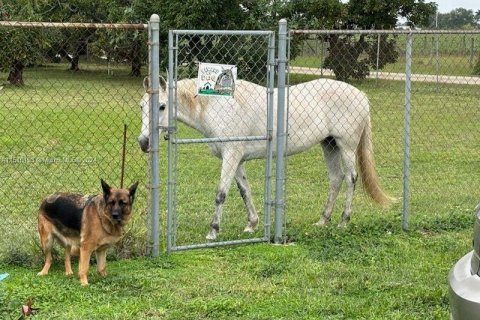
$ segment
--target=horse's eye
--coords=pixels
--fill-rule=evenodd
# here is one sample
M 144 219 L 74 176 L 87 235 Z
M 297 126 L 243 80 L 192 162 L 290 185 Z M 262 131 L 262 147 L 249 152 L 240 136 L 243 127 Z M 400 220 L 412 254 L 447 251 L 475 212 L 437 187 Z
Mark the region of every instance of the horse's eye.
M 166 104 L 165 103 L 161 103 L 159 107 L 160 112 L 161 111 L 164 111 L 166 107 Z

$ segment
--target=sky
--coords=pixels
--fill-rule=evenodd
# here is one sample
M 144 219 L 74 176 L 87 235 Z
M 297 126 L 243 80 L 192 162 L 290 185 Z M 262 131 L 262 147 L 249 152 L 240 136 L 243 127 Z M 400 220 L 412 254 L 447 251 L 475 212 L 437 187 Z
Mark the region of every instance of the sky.
M 457 8 L 464 8 L 468 10 L 473 10 L 474 14 L 477 10 L 480 10 L 480 0 L 428 0 L 424 2 L 436 2 L 438 5 L 438 11 L 441 13 L 447 13 Z

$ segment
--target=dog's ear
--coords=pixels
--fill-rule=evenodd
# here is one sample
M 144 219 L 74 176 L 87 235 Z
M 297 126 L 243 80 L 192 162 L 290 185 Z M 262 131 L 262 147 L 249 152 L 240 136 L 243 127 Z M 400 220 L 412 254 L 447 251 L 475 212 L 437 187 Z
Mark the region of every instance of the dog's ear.
M 138 187 L 139 182 L 138 181 L 136 182 L 128 188 L 129 192 L 129 195 L 131 199 L 131 203 L 133 203 L 137 187 Z
M 111 191 L 111 187 L 102 179 L 101 180 L 101 184 L 103 192 L 103 193 L 105 200 L 109 196 Z

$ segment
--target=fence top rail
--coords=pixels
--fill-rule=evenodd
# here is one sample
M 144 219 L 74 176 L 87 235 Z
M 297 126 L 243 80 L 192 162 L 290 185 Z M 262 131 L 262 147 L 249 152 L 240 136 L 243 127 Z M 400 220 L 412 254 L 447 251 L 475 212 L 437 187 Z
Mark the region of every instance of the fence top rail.
M 184 35 L 247 35 L 266 36 L 270 36 L 274 34 L 274 31 L 256 30 L 170 30 L 173 34 Z
M 149 24 L 138 24 L 116 23 L 80 23 L 58 22 L 44 22 L 22 21 L 0 21 L 0 26 L 17 27 L 29 27 L 42 28 L 46 27 L 51 28 L 73 28 L 96 29 L 147 29 Z
M 480 34 L 480 30 L 436 30 L 432 29 L 420 30 L 304 30 L 300 29 L 296 30 L 293 29 L 289 31 L 293 34 Z

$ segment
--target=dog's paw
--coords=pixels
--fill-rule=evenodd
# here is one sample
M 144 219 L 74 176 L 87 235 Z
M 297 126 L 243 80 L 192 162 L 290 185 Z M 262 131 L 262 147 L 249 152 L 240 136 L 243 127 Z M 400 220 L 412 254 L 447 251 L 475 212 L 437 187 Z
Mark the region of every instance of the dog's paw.
M 99 269 L 98 274 L 103 277 L 107 276 L 107 274 L 106 270 L 100 270 Z
M 36 274 L 39 276 L 44 276 L 48 274 L 48 272 L 41 271 Z

